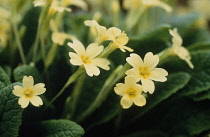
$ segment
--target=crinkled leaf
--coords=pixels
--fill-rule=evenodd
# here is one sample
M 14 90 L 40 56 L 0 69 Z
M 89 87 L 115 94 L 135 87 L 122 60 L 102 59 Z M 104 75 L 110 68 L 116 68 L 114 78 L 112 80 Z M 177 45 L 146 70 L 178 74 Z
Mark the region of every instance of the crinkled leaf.
M 152 95 L 148 95 L 147 104 L 143 107 L 141 109 L 140 113 L 136 114 L 131 121 L 133 122 L 150 110 L 152 108 L 169 97 L 173 94 L 175 93 L 184 87 L 188 82 L 190 78 L 190 75 L 187 73 L 183 72 L 179 72 L 177 73 L 169 74 L 167 81 L 163 83 L 158 83 L 157 82 L 155 91 Z
M 210 100 L 210 91 L 208 90 L 206 91 L 204 91 L 195 95 L 192 96 L 192 99 L 196 101 L 209 100 Z
M 28 76 L 33 76 L 35 83 L 40 82 L 42 82 L 43 81 L 39 71 L 37 69 L 34 65 L 20 65 L 22 66 L 17 66 L 19 67 L 15 68 L 13 74 L 14 72 L 14 77 L 16 81 L 21 82 L 22 82 L 22 80 L 25 75 Z
M 146 131 L 141 131 L 133 133 L 127 135 L 121 136 L 119 137 L 167 137 L 167 135 L 163 132 L 156 130 L 144 130 Z
M 19 83 L 14 83 L 0 90 L 0 126 L 0 136 L 3 137 L 17 137 L 18 135 L 19 127 L 21 124 L 22 113 L 23 109 L 18 104 L 18 97 L 14 96 L 12 92 L 14 84 L 15 85 L 22 85 Z
M 210 117 L 209 102 L 195 102 L 191 100 L 185 98 L 181 100 L 179 100 L 177 101 L 172 104 L 170 104 L 170 109 L 167 109 L 169 110 L 164 112 L 167 112 L 163 115 L 163 119 L 161 120 L 160 127 L 161 130 L 164 131 L 168 132 L 170 137 L 175 137 L 178 135 L 186 136 L 188 137 L 197 136 L 202 133 L 210 129 Z
M 59 119 L 61 120 L 50 120 L 41 122 L 40 128 L 41 132 L 41 136 L 46 137 L 80 137 L 84 134 L 84 130 L 81 126 L 74 122 L 69 120 Z
M 210 86 L 210 51 L 198 51 L 196 52 L 192 52 L 191 57 L 192 55 L 192 62 L 194 65 L 194 69 L 190 69 L 184 61 L 176 57 L 172 58 L 171 59 L 170 61 L 164 64 L 164 68 L 172 72 L 175 71 L 184 71 L 188 72 L 191 76 L 191 78 L 189 82 L 186 87 L 184 87 L 178 95 L 181 96 L 185 96 L 194 95 L 203 91 L 209 90 Z
M 7 85 L 11 84 L 10 79 L 10 78 L 1 66 L 0 68 L 0 81 L 4 83 L 6 85 Z

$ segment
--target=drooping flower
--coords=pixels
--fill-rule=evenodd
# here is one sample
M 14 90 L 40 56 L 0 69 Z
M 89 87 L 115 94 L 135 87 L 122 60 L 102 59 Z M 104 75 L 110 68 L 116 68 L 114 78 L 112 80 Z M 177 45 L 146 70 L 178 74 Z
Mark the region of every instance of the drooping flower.
M 84 66 L 85 69 L 87 74 L 90 76 L 94 76 L 92 75 L 98 76 L 100 73 L 99 67 L 105 70 L 109 70 L 111 68 L 108 66 L 110 63 L 107 59 L 103 58 L 96 57 L 104 50 L 103 46 L 98 46 L 98 44 L 96 43 L 92 43 L 85 49 L 83 45 L 80 41 L 76 40 L 73 40 L 73 43 L 69 42 L 68 45 L 69 46 L 77 53 L 69 52 L 70 60 L 71 64 L 78 66 Z
M 193 69 L 194 67 L 191 61 L 191 57 L 189 52 L 186 48 L 182 46 L 183 41 L 179 34 L 178 35 L 177 28 L 172 29 L 174 30 L 169 29 L 169 33 L 171 34 L 173 38 L 172 39 L 172 46 L 170 50 L 170 51 L 172 55 L 176 55 L 181 59 L 185 61 L 186 61 L 186 62 L 189 66 L 189 67 Z
M 53 19 L 51 19 L 50 23 L 50 27 L 52 31 L 52 35 L 51 38 L 53 42 L 53 43 L 57 44 L 61 46 L 64 45 L 65 40 L 68 39 L 72 40 L 76 39 L 76 37 L 70 34 L 68 34 L 64 32 L 60 32 L 58 31 L 58 27 Z
M 95 20 L 87 20 L 83 23 L 87 26 L 89 26 L 96 29 L 97 33 L 96 43 L 100 44 L 101 43 L 104 41 L 109 40 L 109 32 L 108 32 L 106 27 L 99 25 L 97 21 Z
M 128 43 L 129 39 L 126 34 L 119 29 L 115 27 L 112 27 L 107 30 L 109 35 L 109 40 L 112 40 L 113 43 L 112 46 L 116 46 L 115 47 L 120 49 L 121 51 L 125 52 L 125 50 L 128 50 L 129 52 L 133 52 L 133 49 L 130 48 L 126 46 L 124 46 Z
M 143 89 L 144 92 L 148 92 L 151 94 L 154 92 L 155 88 L 155 86 L 153 80 L 163 82 L 167 80 L 166 75 L 167 77 L 168 73 L 165 69 L 159 68 L 155 68 L 159 62 L 159 56 L 157 55 L 153 55 L 153 53 L 149 52 L 145 55 L 144 60 L 138 55 L 134 53 L 130 54 L 130 57 L 126 58 L 126 60 L 133 68 L 130 69 L 126 71 L 126 75 L 133 76 L 137 77 L 139 81 L 140 80 L 141 81 Z
M 20 97 L 18 101 L 18 104 L 21 105 L 22 108 L 26 108 L 28 105 L 30 101 L 34 106 L 38 106 L 43 105 L 43 101 L 42 100 L 38 95 L 39 95 L 43 94 L 46 90 L 46 88 L 44 88 L 45 84 L 43 83 L 39 83 L 35 85 L 34 84 L 34 80 L 32 76 L 24 76 L 22 82 L 23 86 L 16 85 L 14 86 L 14 90 L 12 91 L 14 95 Z
M 136 77 L 131 76 L 127 76 L 126 78 L 125 76 L 125 83 L 120 83 L 116 84 L 116 88 L 115 86 L 114 90 L 118 95 L 122 96 L 120 103 L 124 109 L 130 108 L 133 103 L 138 106 L 144 106 L 146 104 L 146 100 L 144 96 L 140 94 L 142 94 L 142 87 L 141 85 L 136 83 L 138 80 Z

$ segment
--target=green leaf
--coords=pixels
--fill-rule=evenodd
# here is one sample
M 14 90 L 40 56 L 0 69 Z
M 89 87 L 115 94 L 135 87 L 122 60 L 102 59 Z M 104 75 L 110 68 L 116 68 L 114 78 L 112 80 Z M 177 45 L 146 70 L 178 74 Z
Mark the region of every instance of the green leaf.
M 188 45 L 188 50 L 191 51 L 205 50 L 210 50 L 210 42 L 198 42 L 200 43 L 195 43 L 189 46 Z
M 0 67 L 0 81 L 4 83 L 6 85 L 7 85 L 11 84 L 10 79 L 10 78 L 7 74 L 3 69 L 4 68 Z
M 188 72 L 191 76 L 191 78 L 189 82 L 181 91 L 178 95 L 179 97 L 184 96 L 194 95 L 203 91 L 209 90 L 210 86 L 210 51 L 206 50 L 208 51 L 202 51 L 192 52 L 191 57 L 192 55 L 192 62 L 194 65 L 194 69 L 190 69 L 184 61 L 176 57 L 177 58 L 171 58 L 170 62 L 165 63 L 164 66 L 165 69 L 173 72 L 174 71 L 184 71 Z
M 133 122 L 150 110 L 152 108 L 161 102 L 165 100 L 170 97 L 170 96 L 178 91 L 184 87 L 188 82 L 190 78 L 190 75 L 187 73 L 183 72 L 179 72 L 177 73 L 169 74 L 168 79 L 166 82 L 162 83 L 158 83 L 157 82 L 155 91 L 152 95 L 148 95 L 147 104 L 143 107 L 141 109 L 140 113 L 136 114 L 131 121 L 132 122 Z
M 22 85 L 19 83 L 15 83 L 6 87 L 1 90 L 0 91 L 0 127 L 0 136 L 3 137 L 17 137 L 18 135 L 19 127 L 21 124 L 22 113 L 23 109 L 18 104 L 18 97 L 14 96 L 12 92 L 14 84 L 15 85 Z
M 209 41 L 209 35 L 210 37 L 208 30 L 206 29 L 201 28 L 198 24 L 198 23 L 200 19 L 200 15 L 195 13 L 191 13 L 181 16 L 176 16 L 176 15 L 171 18 L 171 23 L 174 27 L 178 28 L 178 32 L 179 32 L 183 39 L 183 45 L 189 45 L 196 42 L 200 42 Z
M 127 45 L 133 49 L 134 49 L 134 52 L 139 54 L 141 57 L 141 55 L 145 55 L 145 53 L 151 51 L 149 52 L 157 53 L 161 51 L 167 47 L 166 43 L 168 40 L 169 35 L 169 31 L 167 31 L 171 28 L 170 25 L 162 25 L 150 31 L 145 33 L 138 36 L 133 37 L 129 37 L 129 41 Z
M 42 82 L 43 81 L 39 71 L 37 69 L 34 65 L 22 65 L 20 66 L 16 68 L 15 67 L 13 74 L 14 72 L 14 77 L 16 81 L 21 82 L 22 82 L 22 80 L 25 75 L 28 76 L 32 76 L 34 79 L 35 83 L 40 82 Z
M 146 131 L 141 131 L 130 134 L 123 136 L 119 136 L 122 137 L 167 137 L 167 135 L 163 132 L 156 130 L 144 130 Z
M 198 136 L 206 131 L 208 131 L 210 128 L 210 124 L 209 126 L 210 120 L 210 115 L 209 104 L 210 102 L 195 102 L 189 99 L 183 98 L 185 99 L 179 100 L 178 100 L 172 104 L 170 104 L 170 107 L 163 116 L 163 120 L 162 118 L 160 125 L 160 130 L 168 132 L 170 137 L 177 137 L 177 135 L 181 135 L 189 137 Z
M 118 95 L 115 94 L 114 91 L 112 91 L 108 98 L 107 98 L 105 102 L 104 101 L 100 108 L 96 109 L 86 121 L 85 119 L 85 123 L 87 123 L 87 127 L 88 129 L 107 122 L 109 121 L 117 115 L 121 108 L 119 99 Z
M 202 92 L 192 96 L 191 98 L 195 101 L 209 100 L 210 100 L 210 91 L 208 90 L 206 91 L 204 91 Z
M 76 123 L 72 121 L 68 120 L 61 119 L 59 120 L 50 120 L 41 122 L 40 128 L 41 132 L 41 136 L 46 137 L 81 137 L 84 133 L 84 131 L 82 127 Z

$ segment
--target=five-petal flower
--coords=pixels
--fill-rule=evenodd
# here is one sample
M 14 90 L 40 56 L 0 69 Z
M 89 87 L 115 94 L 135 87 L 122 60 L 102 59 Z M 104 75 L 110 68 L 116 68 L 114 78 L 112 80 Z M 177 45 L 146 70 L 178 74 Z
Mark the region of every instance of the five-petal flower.
M 18 101 L 18 104 L 21 105 L 22 108 L 26 108 L 28 105 L 30 101 L 34 106 L 38 106 L 43 105 L 43 101 L 42 100 L 38 95 L 39 95 L 43 94 L 46 90 L 46 88 L 44 88 L 45 84 L 43 83 L 39 83 L 35 85 L 34 84 L 34 80 L 32 76 L 24 76 L 22 82 L 23 86 L 16 85 L 14 86 L 14 90 L 12 91 L 14 95 L 20 97 Z
M 168 73 L 165 69 L 159 68 L 155 68 L 159 62 L 159 56 L 157 55 L 153 55 L 153 53 L 149 52 L 145 55 L 144 60 L 144 62 L 140 56 L 134 53 L 130 54 L 130 57 L 126 58 L 126 60 L 133 68 L 130 69 L 126 71 L 126 75 L 129 75 L 137 77 L 139 81 L 140 80 L 141 81 L 143 89 L 144 92 L 148 92 L 151 94 L 154 92 L 155 88 L 153 80 L 163 82 L 167 80 L 166 75 L 167 77 Z
M 138 79 L 135 77 L 131 76 L 127 76 L 126 78 L 125 76 L 125 85 L 124 83 L 120 83 L 116 84 L 116 88 L 115 86 L 114 90 L 118 95 L 122 96 L 121 100 L 120 102 L 123 108 L 126 109 L 130 107 L 133 103 L 138 106 L 144 106 L 146 104 L 146 100 L 144 96 L 140 94 L 142 94 L 142 87 L 141 85 L 136 83 Z
M 73 43 L 69 42 L 68 45 L 69 46 L 77 53 L 71 52 L 69 52 L 70 60 L 71 64 L 79 66 L 84 66 L 84 67 L 86 71 L 89 76 L 94 76 L 92 75 L 98 76 L 100 73 L 99 67 L 105 70 L 109 70 L 110 68 L 108 65 L 111 63 L 105 58 L 96 57 L 104 50 L 103 46 L 98 46 L 98 44 L 96 43 L 92 43 L 85 49 L 83 45 L 80 41 L 76 40 L 73 40 Z

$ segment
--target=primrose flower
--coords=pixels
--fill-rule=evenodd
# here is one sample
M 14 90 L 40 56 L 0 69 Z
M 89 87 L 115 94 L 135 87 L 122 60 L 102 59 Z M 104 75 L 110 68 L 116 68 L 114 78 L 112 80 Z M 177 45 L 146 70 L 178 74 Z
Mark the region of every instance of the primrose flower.
M 169 29 L 169 33 L 171 34 L 173 38 L 172 39 L 172 46 L 170 50 L 171 53 L 175 55 L 179 56 L 179 58 L 185 61 L 186 61 L 186 62 L 189 66 L 189 67 L 193 69 L 194 67 L 191 61 L 190 62 L 191 58 L 189 51 L 184 47 L 182 45 L 183 40 L 182 39 L 178 33 L 177 30 L 177 28 L 172 29 L 174 30 Z
M 130 54 L 130 57 L 126 58 L 126 61 L 134 68 L 130 68 L 132 69 L 126 71 L 126 75 L 130 76 L 134 76 L 138 78 L 138 80 L 140 80 L 142 84 L 143 90 L 144 92 L 148 92 L 151 94 L 154 92 L 155 88 L 155 86 L 153 80 L 163 82 L 167 80 L 166 75 L 167 77 L 168 73 L 165 69 L 159 68 L 155 68 L 159 62 L 159 56 L 157 55 L 153 55 L 153 53 L 149 52 L 145 55 L 144 60 L 144 62 L 140 56 L 134 53 Z
M 70 12 L 71 10 L 71 9 L 67 7 L 70 5 L 74 5 L 79 7 L 85 10 L 87 9 L 87 4 L 82 0 L 53 0 L 53 2 L 52 3 L 49 11 L 51 12 L 49 13 L 54 13 L 56 11 L 61 12 L 66 11 Z M 45 6 L 47 4 L 47 0 L 35 0 L 33 3 L 35 7 L 40 6 Z
M 133 49 L 129 48 L 130 47 L 125 46 L 128 42 L 129 38 L 127 36 L 124 32 L 121 32 L 121 30 L 115 27 L 112 27 L 107 30 L 107 31 L 109 35 L 109 39 L 112 40 L 113 44 L 112 45 L 116 47 L 117 49 L 118 47 L 121 51 L 125 52 L 125 50 L 128 50 L 129 52 L 133 52 Z
M 24 76 L 22 82 L 23 86 L 16 85 L 14 86 L 14 90 L 12 91 L 14 95 L 20 97 L 18 101 L 18 104 L 21 105 L 22 108 L 26 108 L 28 105 L 30 101 L 34 106 L 36 106 L 43 105 L 43 101 L 42 100 L 38 95 L 39 95 L 43 94 L 46 90 L 46 88 L 44 88 L 45 84 L 43 83 L 39 83 L 35 85 L 34 84 L 34 80 L 32 76 Z
M 87 20 L 83 23 L 87 26 L 88 26 L 92 27 L 96 29 L 97 33 L 98 37 L 97 35 L 96 43 L 100 44 L 101 43 L 104 41 L 109 40 L 109 32 L 108 32 L 106 27 L 99 25 L 97 21 L 95 20 Z
M 58 27 L 53 19 L 52 21 L 51 19 L 50 23 L 50 27 L 52 31 L 52 35 L 51 38 L 53 42 L 54 43 L 59 45 L 60 46 L 64 45 L 65 40 L 67 39 L 71 39 L 72 40 L 76 39 L 76 37 L 72 35 L 62 32 L 60 32 L 58 31 Z
M 107 59 L 103 58 L 96 57 L 104 50 L 103 46 L 98 46 L 98 44 L 96 43 L 92 43 L 85 49 L 83 45 L 80 41 L 76 40 L 73 40 L 73 43 L 69 42 L 68 45 L 69 46 L 77 53 L 69 52 L 70 60 L 71 64 L 79 66 L 84 66 L 85 69 L 87 74 L 90 76 L 94 76 L 92 75 L 98 76 L 100 73 L 99 67 L 105 70 L 109 70 L 111 68 L 108 66 L 110 63 Z
M 142 87 L 141 85 L 136 83 L 138 80 L 136 77 L 131 76 L 127 76 L 126 78 L 125 76 L 125 85 L 124 83 L 120 83 L 116 84 L 116 88 L 115 86 L 114 90 L 118 95 L 122 96 L 120 103 L 124 109 L 130 108 L 133 103 L 138 106 L 144 106 L 146 104 L 146 100 L 144 96 L 140 94 L 142 94 Z

